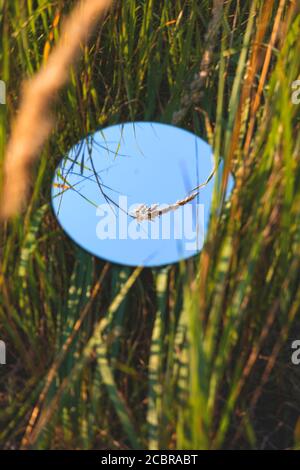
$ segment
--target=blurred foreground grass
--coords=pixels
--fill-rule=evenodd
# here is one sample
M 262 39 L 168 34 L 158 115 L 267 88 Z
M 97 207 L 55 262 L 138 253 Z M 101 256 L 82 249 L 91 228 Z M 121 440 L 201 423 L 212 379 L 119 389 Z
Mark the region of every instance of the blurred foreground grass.
M 8 365 L 0 368 L 0 444 L 2 448 L 68 449 L 111 448 L 189 449 L 228 448 L 288 448 L 300 446 L 300 372 L 291 363 L 291 341 L 299 336 L 300 278 L 300 223 L 299 106 L 292 102 L 292 84 L 300 75 L 300 16 L 297 2 L 281 0 L 225 1 L 220 19 L 212 17 L 212 0 L 132 0 L 116 3 L 102 27 L 97 31 L 56 106 L 56 128 L 33 171 L 31 196 L 25 213 L 1 227 L 0 316 L 1 339 L 7 342 Z M 205 247 L 198 259 L 160 270 L 138 270 L 108 265 L 84 253 L 66 238 L 54 219 L 49 203 L 52 174 L 63 154 L 84 135 L 100 127 L 131 120 L 150 120 L 168 122 L 184 107 L 180 124 L 213 144 L 216 160 L 221 154 L 226 163 L 216 182 L 210 228 Z M 46 60 L 58 37 L 62 19 L 74 2 L 35 0 L 0 0 L 1 40 L 0 73 L 8 88 L 7 107 L 0 106 L 0 160 L 2 165 L 10 121 L 17 109 L 22 79 L 32 75 Z M 229 171 L 235 175 L 235 187 L 230 203 L 223 202 Z M 210 57 L 203 84 L 194 79 L 205 53 Z

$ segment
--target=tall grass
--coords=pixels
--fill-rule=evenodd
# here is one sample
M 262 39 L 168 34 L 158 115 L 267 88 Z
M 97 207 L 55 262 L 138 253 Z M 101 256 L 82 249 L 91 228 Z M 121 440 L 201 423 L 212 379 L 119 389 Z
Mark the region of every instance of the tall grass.
M 78 3 L 65 22 L 62 28 L 61 37 L 57 44 L 50 53 L 48 44 L 44 51 L 44 64 L 36 74 L 22 85 L 23 91 L 19 111 L 11 129 L 11 136 L 7 145 L 4 168 L 4 185 L 1 203 L 1 214 L 2 218 L 12 217 L 22 209 L 22 205 L 27 194 L 28 180 L 28 174 L 32 163 L 36 158 L 53 128 L 53 119 L 51 115 L 51 105 L 55 100 L 58 93 L 68 80 L 70 69 L 79 54 L 83 44 L 88 40 L 94 28 L 104 16 L 111 4 L 111 0 L 91 0 Z M 53 28 L 57 27 L 61 14 L 56 14 L 53 23 Z M 53 30 L 50 36 L 54 37 Z
M 226 1 L 210 46 L 213 2 L 194 0 L 132 0 L 116 4 L 85 49 L 78 68 L 71 71 L 70 83 L 61 94 L 55 110 L 57 118 L 54 133 L 44 148 L 34 169 L 25 212 L 1 227 L 0 313 L 1 339 L 7 342 L 8 365 L 0 368 L 0 446 L 6 448 L 56 449 L 149 448 L 153 449 L 284 448 L 299 447 L 299 373 L 290 363 L 290 343 L 299 330 L 300 276 L 299 107 L 291 102 L 291 84 L 300 74 L 300 58 L 296 51 L 300 34 L 300 13 L 296 3 L 283 0 Z M 221 155 L 225 163 L 217 174 L 209 233 L 200 257 L 165 269 L 132 269 L 105 264 L 80 250 L 62 234 L 50 210 L 50 189 L 53 172 L 62 155 L 84 135 L 102 126 L 137 119 L 169 122 L 182 109 L 180 125 L 195 132 L 213 145 L 217 162 Z M 1 77 L 8 85 L 7 107 L 0 106 L 0 151 L 3 182 L 3 161 L 9 127 L 19 102 L 21 81 L 38 71 L 59 38 L 62 16 L 68 13 L 74 2 L 38 0 L 1 0 Z M 211 51 L 205 81 L 194 96 L 192 86 L 206 50 Z M 224 198 L 229 172 L 233 173 L 236 183 L 229 203 Z

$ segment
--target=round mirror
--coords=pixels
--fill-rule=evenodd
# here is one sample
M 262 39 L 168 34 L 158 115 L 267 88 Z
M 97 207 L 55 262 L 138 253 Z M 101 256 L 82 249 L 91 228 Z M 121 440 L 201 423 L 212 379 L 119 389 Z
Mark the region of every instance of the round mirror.
M 52 189 L 52 201 L 55 214 L 64 231 L 81 247 L 97 257 L 119 264 L 133 266 L 159 266 L 174 263 L 195 255 L 202 248 L 208 223 L 214 182 L 212 176 L 214 164 L 211 147 L 197 136 L 192 133 L 170 125 L 144 122 L 137 122 L 112 126 L 97 132 L 78 143 L 61 162 L 55 173 Z

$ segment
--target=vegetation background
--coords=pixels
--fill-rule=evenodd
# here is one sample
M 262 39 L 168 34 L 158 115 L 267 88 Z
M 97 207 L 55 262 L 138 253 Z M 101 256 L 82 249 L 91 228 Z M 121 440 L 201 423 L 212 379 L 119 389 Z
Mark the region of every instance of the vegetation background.
M 291 363 L 291 341 L 299 338 L 300 278 L 300 151 L 299 106 L 292 103 L 292 84 L 300 75 L 300 17 L 298 0 L 132 0 L 116 2 L 101 26 L 97 29 L 55 106 L 55 129 L 32 172 L 30 196 L 24 213 L 1 225 L 0 312 L 1 339 L 7 342 L 8 364 L 0 370 L 0 447 L 7 449 L 138 449 L 296 448 L 300 446 L 300 370 Z M 108 125 L 135 120 L 150 120 L 178 124 L 212 143 L 216 158 L 223 156 L 225 164 L 216 181 L 210 228 L 205 247 L 197 259 L 156 270 L 115 266 L 93 258 L 74 245 L 59 228 L 50 208 L 50 193 L 54 169 L 67 150 L 89 132 Z M 33 75 L 48 59 L 51 50 L 59 38 L 62 19 L 74 5 L 74 1 L 51 0 L 0 0 L 0 76 L 7 84 L 7 106 L 0 106 L 0 173 L 2 183 L 4 154 L 11 123 L 18 107 L 22 80 Z M 229 203 L 223 202 L 229 171 L 235 175 L 235 187 Z

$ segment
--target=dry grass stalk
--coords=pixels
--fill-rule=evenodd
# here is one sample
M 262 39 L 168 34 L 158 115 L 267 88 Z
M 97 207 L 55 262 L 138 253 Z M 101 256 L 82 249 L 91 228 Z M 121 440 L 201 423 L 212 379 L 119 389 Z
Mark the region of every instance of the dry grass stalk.
M 132 217 L 136 218 L 137 222 L 140 223 L 146 220 L 151 220 L 152 222 L 155 218 L 160 217 L 165 214 L 176 210 L 180 207 L 185 205 L 196 198 L 199 192 L 195 192 L 182 199 L 177 201 L 173 204 L 169 204 L 165 206 L 162 206 L 157 203 L 147 206 L 146 204 L 142 204 L 137 207 L 132 215 Z
M 157 203 L 147 206 L 146 204 L 142 204 L 138 205 L 133 213 L 129 215 L 137 220 L 138 223 L 148 220 L 153 221 L 154 219 L 172 211 L 174 211 L 183 206 L 194 200 L 199 194 L 201 189 L 207 185 L 211 180 L 214 176 L 218 166 L 219 165 L 215 166 L 205 182 L 202 183 L 194 188 L 182 199 L 178 200 L 172 204 L 168 204 L 163 206 Z
M 249 150 L 251 144 L 252 138 L 254 131 L 257 113 L 259 108 L 265 84 L 267 79 L 275 44 L 280 34 L 280 27 L 282 24 L 282 18 L 285 6 L 286 6 L 286 0 L 280 0 L 276 15 L 272 32 L 270 40 L 267 46 L 266 53 L 257 91 L 251 107 L 251 113 L 246 140 L 244 148 L 246 154 Z
M 104 15 L 112 4 L 112 0 L 85 0 L 79 2 L 66 20 L 62 30 L 61 39 L 50 55 L 48 61 L 35 76 L 26 82 L 23 87 L 20 109 L 13 125 L 10 139 L 7 146 L 4 168 L 4 187 L 1 201 L 0 212 L 1 218 L 6 219 L 13 216 L 22 208 L 28 191 L 30 166 L 38 156 L 45 141 L 48 137 L 53 127 L 53 120 L 51 116 L 51 106 L 60 89 L 67 83 L 70 69 L 79 54 L 82 44 L 86 43 L 97 23 Z

